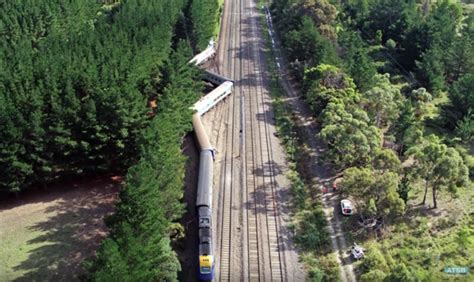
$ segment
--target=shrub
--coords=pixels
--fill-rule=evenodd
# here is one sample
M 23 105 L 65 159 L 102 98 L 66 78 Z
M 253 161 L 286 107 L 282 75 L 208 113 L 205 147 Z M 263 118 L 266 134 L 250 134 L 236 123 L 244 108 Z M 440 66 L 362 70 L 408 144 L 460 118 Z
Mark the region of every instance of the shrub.
M 382 271 L 376 269 L 362 275 L 361 277 L 361 281 L 366 282 L 382 281 L 386 277 L 386 273 Z
M 300 219 L 296 227 L 295 242 L 300 245 L 303 249 L 310 250 L 320 249 L 323 246 L 329 244 L 329 235 L 326 229 L 326 225 L 327 225 L 323 210 L 319 207 L 309 211 L 305 211 L 300 215 Z
M 369 248 L 369 249 L 365 258 L 362 265 L 363 266 L 364 272 L 368 272 L 366 274 L 375 270 L 379 270 L 382 272 L 388 273 L 389 272 L 389 268 L 384 256 L 381 251 L 377 246 L 373 245 Z

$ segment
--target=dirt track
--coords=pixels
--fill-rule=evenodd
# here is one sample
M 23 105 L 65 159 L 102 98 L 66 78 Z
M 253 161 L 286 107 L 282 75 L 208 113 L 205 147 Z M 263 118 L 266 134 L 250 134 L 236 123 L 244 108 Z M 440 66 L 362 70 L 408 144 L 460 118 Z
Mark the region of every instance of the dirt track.
M 288 78 L 291 77 L 286 66 L 285 58 L 280 50 L 279 41 L 274 30 L 272 30 L 274 45 L 274 49 L 278 66 L 279 81 L 287 96 L 285 103 L 292 111 L 299 137 L 307 144 L 309 164 L 308 170 L 311 177 L 310 181 L 313 188 L 317 189 L 322 186 L 331 187 L 335 179 L 335 175 L 331 173 L 331 169 L 323 164 L 321 157 L 326 149 L 323 142 L 317 136 L 319 129 L 314 121 L 312 113 L 307 103 L 301 99 L 301 94 Z M 339 270 L 341 281 L 348 282 L 356 281 L 354 270 L 352 265 L 353 261 L 347 251 L 349 246 L 348 245 L 341 226 L 341 216 L 339 212 L 339 197 L 337 193 L 326 193 L 322 195 L 323 207 L 326 219 L 329 224 L 327 228 L 331 238 L 331 247 L 339 264 Z

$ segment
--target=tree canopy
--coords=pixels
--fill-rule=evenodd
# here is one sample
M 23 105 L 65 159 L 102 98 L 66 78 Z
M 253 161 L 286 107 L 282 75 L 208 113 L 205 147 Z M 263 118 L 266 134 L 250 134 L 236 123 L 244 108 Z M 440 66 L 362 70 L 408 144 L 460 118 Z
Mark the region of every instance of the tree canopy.
M 0 34 L 0 97 L 1 104 L 0 143 L 0 190 L 18 191 L 32 184 L 42 184 L 61 177 L 125 169 L 137 160 L 141 131 L 149 124 L 147 102 L 158 97 L 157 87 L 160 77 L 159 68 L 170 51 L 173 27 L 184 1 L 128 1 L 104 6 L 100 2 L 78 1 L 65 3 L 52 0 L 40 3 L 36 1 L 6 2 L 0 4 L 0 22 L 3 30 Z
M 417 146 L 412 147 L 408 152 L 409 155 L 413 155 L 415 159 L 415 171 L 414 175 L 423 179 L 425 183 L 425 189 L 422 204 L 425 204 L 428 189 L 431 188 L 432 192 L 433 207 L 437 209 L 437 191 L 443 188 L 448 188 L 451 192 L 455 191 L 457 187 L 464 185 L 468 179 L 468 169 L 458 151 L 443 144 L 440 139 L 435 136 L 429 136 L 426 140 Z
M 190 12 L 192 29 L 192 33 L 194 44 L 197 50 L 200 51 L 204 50 L 207 46 L 210 40 L 214 35 L 215 28 L 219 20 L 219 6 L 218 0 L 190 0 Z
M 391 215 L 392 216 L 399 216 L 405 213 L 405 204 L 397 192 L 397 190 L 399 183 L 398 175 L 393 172 L 383 172 L 369 168 L 358 168 L 355 167 L 347 169 L 344 173 L 344 178 L 340 185 L 344 190 L 344 192 L 356 199 L 358 208 L 360 213 L 370 217 L 375 217 Z
M 87 281 L 176 281 L 180 264 L 171 244 L 170 234 L 186 208 L 182 202 L 186 159 L 181 150 L 182 137 L 191 130 L 191 106 L 199 97 L 202 87 L 198 70 L 187 63 L 192 55 L 190 43 L 181 40 L 186 32 L 176 31 L 178 22 L 190 1 L 89 1 L 27 0 L 0 2 L 0 168 L 0 191 L 20 191 L 34 184 L 47 184 L 57 179 L 109 172 L 127 173 L 125 184 L 121 190 L 115 214 L 106 220 L 111 235 L 103 241 L 96 258 L 87 262 Z M 194 13 L 194 22 L 206 23 L 205 14 Z M 209 29 L 214 30 L 216 22 L 214 18 Z M 191 38 L 204 38 L 198 34 L 193 34 Z
M 161 71 L 166 74 L 162 93 L 156 115 L 144 132 L 139 162 L 130 168 L 127 175 L 126 184 L 120 194 L 120 200 L 116 212 L 108 221 L 108 225 L 111 229 L 111 236 L 104 241 L 95 261 L 89 263 L 90 280 L 106 281 L 123 279 L 148 281 L 155 280 L 175 281 L 180 267 L 176 254 L 170 247 L 170 235 L 174 222 L 180 219 L 185 208 L 182 202 L 186 160 L 181 151 L 182 136 L 191 129 L 191 120 L 192 112 L 189 108 L 197 99 L 201 88 L 196 70 L 186 64 L 191 54 L 190 49 L 186 44 L 180 43 L 177 50 L 169 58 Z M 124 269 L 119 268 L 125 265 Z

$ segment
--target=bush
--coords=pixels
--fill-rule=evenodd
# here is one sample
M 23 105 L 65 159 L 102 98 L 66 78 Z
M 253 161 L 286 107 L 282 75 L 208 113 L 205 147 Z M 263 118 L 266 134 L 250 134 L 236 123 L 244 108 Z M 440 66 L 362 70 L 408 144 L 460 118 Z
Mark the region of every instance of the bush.
M 362 275 L 361 277 L 361 281 L 366 282 L 382 281 L 386 277 L 386 273 L 382 271 L 376 269 Z
M 333 253 L 329 255 L 320 257 L 320 263 L 321 267 L 324 271 L 324 280 L 327 281 L 339 281 L 339 264 L 336 259 Z
M 308 274 L 309 281 L 316 282 L 318 282 L 323 281 L 324 273 L 323 269 L 322 271 L 318 266 L 314 266 L 310 268 L 309 267 Z
M 307 268 L 306 270 L 308 274 L 308 280 L 316 282 L 325 281 L 340 281 L 339 274 L 339 265 L 335 258 L 333 254 L 323 255 L 317 258 L 312 255 L 303 255 L 302 260 L 304 261 Z
M 381 251 L 377 246 L 373 245 L 368 249 L 368 250 L 367 254 L 362 264 L 364 271 L 367 274 L 376 270 L 387 273 L 389 272 L 389 268 L 384 256 Z M 376 273 L 371 274 L 375 276 Z
M 297 172 L 293 171 L 288 174 L 288 177 L 292 184 L 292 190 L 293 202 L 296 208 L 299 210 L 303 209 L 305 206 L 305 202 L 308 195 L 305 185 L 300 176 Z
M 326 229 L 327 223 L 324 214 L 323 210 L 319 207 L 309 211 L 305 211 L 300 215 L 300 219 L 296 228 L 295 241 L 298 244 L 305 250 L 312 250 L 321 249 L 325 245 L 329 245 L 329 235 Z

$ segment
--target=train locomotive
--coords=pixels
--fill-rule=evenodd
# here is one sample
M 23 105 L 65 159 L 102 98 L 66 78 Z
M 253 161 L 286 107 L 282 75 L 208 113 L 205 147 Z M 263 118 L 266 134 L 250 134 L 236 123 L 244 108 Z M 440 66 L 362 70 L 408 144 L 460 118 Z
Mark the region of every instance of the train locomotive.
M 200 158 L 198 179 L 196 205 L 198 217 L 199 241 L 199 268 L 198 273 L 199 279 L 209 281 L 213 279 L 214 273 L 214 264 L 212 232 L 212 197 L 213 165 L 215 154 L 215 150 L 211 145 L 208 137 L 205 131 L 200 117 L 222 100 L 232 93 L 233 82 L 226 81 L 194 104 L 193 108 L 196 112 L 193 116 L 193 124 L 194 130 L 200 149 Z
M 213 160 L 213 150 L 202 150 L 200 154 L 199 175 L 196 205 L 198 216 L 199 242 L 199 279 L 204 280 L 212 280 L 214 272 L 212 229 L 212 182 Z
M 200 158 L 198 179 L 196 205 L 198 217 L 199 243 L 198 249 L 199 255 L 199 263 L 198 276 L 200 280 L 211 281 L 214 277 L 214 260 L 212 228 L 212 192 L 213 170 L 213 164 L 215 157 L 215 151 L 211 144 L 202 124 L 201 117 L 204 114 L 222 100 L 232 93 L 233 81 L 229 79 L 209 71 L 204 71 L 203 79 L 219 86 L 194 104 L 192 109 L 196 111 L 192 121 L 194 130 L 200 149 Z M 207 49 L 196 56 L 189 62 L 198 66 L 212 57 L 215 53 L 215 42 L 211 39 Z

